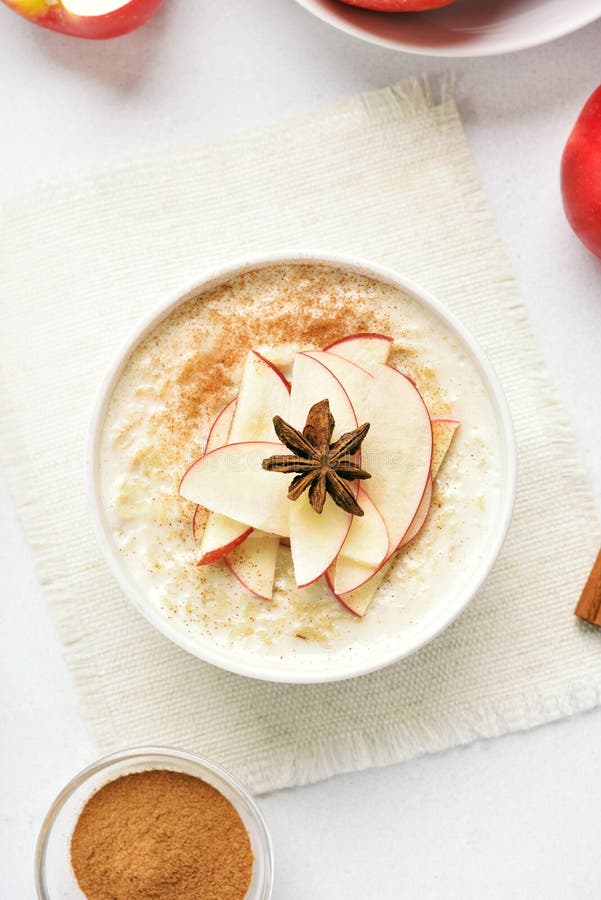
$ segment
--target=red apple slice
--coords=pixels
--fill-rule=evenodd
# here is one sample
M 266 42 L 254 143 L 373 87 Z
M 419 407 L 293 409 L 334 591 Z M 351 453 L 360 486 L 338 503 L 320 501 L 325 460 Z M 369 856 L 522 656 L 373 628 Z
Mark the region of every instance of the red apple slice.
M 389 536 L 382 516 L 363 488 L 360 486 L 357 497 L 357 501 L 365 513 L 362 517 L 354 516 L 351 527 L 338 559 L 343 556 L 347 556 L 357 563 L 375 567 L 386 558 L 389 542 Z
M 346 538 L 350 527 L 352 516 L 336 505 L 329 497 L 321 514 L 317 514 L 310 505 L 307 491 L 302 496 L 291 504 L 289 516 L 290 544 L 295 578 L 298 588 L 306 587 L 320 578 L 336 558 Z
M 285 419 L 289 416 L 290 386 L 280 371 L 271 363 L 254 351 L 249 351 L 245 362 L 240 389 L 228 439 L 229 443 L 238 443 L 252 441 L 273 441 L 275 435 L 272 421 L 275 414 Z
M 73 36 L 91 39 L 105 39 L 120 36 L 141 26 L 155 13 L 164 0 L 106 0 L 4 0 L 7 6 L 35 24 L 49 29 Z
M 277 366 L 256 351 L 250 351 L 245 362 L 240 391 L 237 400 L 228 439 L 232 442 L 272 440 L 274 433 L 272 420 L 274 415 L 288 416 L 290 385 Z M 267 599 L 271 598 L 279 541 L 277 536 L 261 533 L 256 536 L 243 524 L 211 512 L 209 519 L 213 535 L 221 531 L 220 557 L 227 554 L 226 562 L 235 576 L 253 592 Z
M 434 446 L 432 474 L 429 480 L 420 509 L 423 514 L 423 508 L 427 507 L 421 528 L 429 511 L 431 500 L 431 494 L 428 490 L 431 482 L 438 474 L 459 423 L 455 420 L 433 419 L 432 424 Z M 364 584 L 357 589 L 342 596 L 337 597 L 344 606 L 358 616 L 364 616 L 388 570 L 385 564 Z M 333 573 L 331 577 L 327 579 L 330 588 L 334 594 Z M 403 540 L 402 544 L 408 543 L 407 535 Z M 419 529 L 416 529 L 411 539 L 417 535 Z M 414 529 L 413 522 L 410 531 Z
M 342 384 L 332 371 L 320 361 L 307 353 L 302 352 L 295 355 L 292 376 L 292 386 L 290 398 L 290 424 L 300 430 L 304 428 L 309 410 L 317 402 L 328 398 L 331 412 L 335 420 L 335 428 L 332 439 L 336 440 L 342 433 L 357 428 L 357 418 L 349 397 Z
M 427 519 L 432 501 L 433 489 L 433 480 L 435 480 L 441 465 L 447 453 L 459 424 L 458 420 L 444 419 L 432 419 L 433 447 L 431 474 L 424 496 L 412 523 L 400 546 L 403 547 L 415 539 L 422 529 Z
M 192 532 L 195 540 L 199 539 L 209 514 L 203 507 L 196 505 L 194 511 L 192 522 Z
M 272 596 L 279 541 L 279 537 L 255 530 L 244 542 L 225 557 L 225 561 L 231 571 L 244 587 L 262 599 L 271 600 Z
M 344 389 L 353 407 L 358 422 L 364 421 L 363 416 L 367 394 L 373 377 L 370 373 L 355 363 L 341 356 L 323 351 L 307 351 L 307 355 L 320 362 L 334 374 Z
M 259 345 L 255 351 L 272 364 L 283 374 L 284 370 L 288 371 L 291 370 L 295 356 L 298 351 L 297 345 L 293 343 L 281 343 L 274 345 Z
M 419 533 L 426 522 L 430 509 L 433 493 L 433 488 L 432 479 L 430 476 L 422 500 L 414 518 L 406 534 L 402 540 L 399 549 L 403 547 L 413 540 Z
M 221 411 L 215 419 L 210 429 L 208 434 L 204 452 L 207 453 L 227 443 L 236 407 L 236 398 L 233 398 Z
M 226 516 L 214 513 L 210 513 L 207 519 L 203 533 L 200 548 L 201 556 L 197 565 L 207 565 L 216 562 L 232 551 L 248 538 L 253 529 L 247 525 Z
M 226 444 L 235 408 L 236 400 L 234 397 L 219 413 L 210 428 L 204 450 L 205 454 Z M 204 514 L 204 523 L 206 526 L 207 518 L 207 511 L 196 505 L 192 521 L 192 532 L 195 539 L 199 537 L 203 523 L 202 519 Z
M 384 519 L 389 535 L 389 554 L 396 550 L 412 522 L 422 499 L 430 473 L 432 454 L 432 429 L 428 410 L 420 394 L 412 382 L 395 368 L 380 364 L 375 370 L 366 405 L 366 417 L 370 424 L 370 429 L 362 445 L 362 465 L 373 477 L 363 486 Z
M 364 616 L 377 590 L 387 571 L 386 562 L 392 557 L 387 552 L 380 565 L 373 568 L 348 557 L 340 556 L 332 567 L 328 574 L 327 581 L 331 591 L 344 606 L 356 615 L 360 617 Z M 430 508 L 432 497 L 432 483 L 430 478 L 427 485 L 422 501 L 412 524 L 398 549 L 404 546 L 416 536 L 424 525 Z M 339 566 L 342 571 L 339 575 Z
M 333 596 L 351 613 L 360 618 L 364 616 L 371 603 L 376 592 L 387 571 L 387 566 L 382 567 L 358 588 L 351 592 L 344 594 L 336 594 L 334 588 L 335 566 L 333 565 L 325 575 L 326 582 Z
M 432 428 L 428 411 L 421 396 L 412 382 L 395 368 L 384 365 L 374 367 L 374 377 L 367 400 L 366 415 L 371 426 L 362 448 L 362 466 L 373 475 L 365 485 L 365 490 L 384 519 L 389 535 L 389 550 L 386 558 L 369 580 L 356 590 L 338 598 L 358 616 L 364 615 L 384 575 L 384 564 L 398 548 L 413 520 L 420 505 L 429 480 L 432 455 Z
M 335 595 L 342 605 L 358 617 L 363 617 L 367 611 L 378 589 L 386 574 L 388 567 L 386 563 L 367 581 L 356 590 L 343 595 Z
M 290 476 L 283 473 L 269 472 L 262 468 L 262 460 L 272 455 L 285 453 L 285 449 L 280 443 L 260 442 L 248 442 L 226 445 L 205 455 L 194 463 L 185 474 L 180 485 L 179 492 L 183 497 L 212 511 L 252 527 L 278 535 L 289 536 L 288 512 L 290 504 L 287 498 Z
M 338 507 L 329 496 L 321 514 L 316 513 L 310 505 L 307 491 L 297 501 L 288 501 L 291 552 L 296 582 L 299 587 L 305 587 L 317 580 L 327 569 L 338 554 L 345 540 L 350 527 L 352 516 Z M 342 434 L 357 427 L 357 419 L 348 395 L 334 374 L 318 360 L 304 353 L 299 353 L 295 358 L 293 369 L 291 400 L 291 424 L 300 429 L 304 427 L 309 409 L 316 403 L 327 398 L 335 421 L 334 440 Z
M 432 478 L 435 480 L 442 464 L 448 452 L 456 432 L 460 424 L 458 420 L 453 419 L 433 418 L 432 421 L 433 441 L 432 472 Z
M 393 342 L 392 338 L 381 334 L 373 333 L 358 333 L 344 338 L 329 345 L 323 350 L 345 358 L 368 370 L 375 364 L 386 364 Z
M 289 384 L 279 370 L 271 363 L 254 351 L 250 351 L 246 357 L 239 394 L 231 410 L 231 423 L 222 443 L 221 438 L 225 432 L 226 422 L 230 405 L 220 414 L 209 434 L 208 453 L 225 443 L 246 443 L 250 441 L 271 441 L 274 436 L 272 418 L 275 413 L 286 417 L 289 409 Z M 229 553 L 246 539 L 252 531 L 248 523 L 237 521 L 232 517 L 212 511 L 208 517 L 201 543 L 199 565 L 214 563 Z
M 345 542 L 335 562 L 334 591 L 337 595 L 347 593 L 356 589 L 368 580 L 385 560 L 388 554 L 389 536 L 384 520 L 366 492 L 360 487 L 357 499 L 364 512 L 364 517 L 354 517 Z

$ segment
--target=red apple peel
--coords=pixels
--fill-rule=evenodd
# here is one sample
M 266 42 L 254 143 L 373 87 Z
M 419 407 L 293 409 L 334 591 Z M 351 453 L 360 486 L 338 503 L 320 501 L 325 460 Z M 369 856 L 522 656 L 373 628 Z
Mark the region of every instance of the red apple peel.
M 601 259 L 601 86 L 598 86 L 583 108 L 566 143 L 561 162 L 561 188 L 565 213 L 572 228 L 581 241 L 592 253 Z

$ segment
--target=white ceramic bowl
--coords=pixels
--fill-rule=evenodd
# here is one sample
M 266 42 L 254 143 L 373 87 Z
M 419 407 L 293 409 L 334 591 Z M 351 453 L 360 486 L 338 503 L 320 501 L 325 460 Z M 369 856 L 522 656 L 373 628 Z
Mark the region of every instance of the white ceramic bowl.
M 597 0 L 458 0 L 452 5 L 427 12 L 390 14 L 359 9 L 335 0 L 296 0 L 306 9 L 322 20 L 347 33 L 375 44 L 409 53 L 449 57 L 475 57 L 507 53 L 543 44 L 575 31 L 601 17 L 601 3 Z
M 517 468 L 516 448 L 511 418 L 502 388 L 483 352 L 463 325 L 434 298 L 408 279 L 387 268 L 361 259 L 307 251 L 288 251 L 244 259 L 210 272 L 194 284 L 167 300 L 144 321 L 121 349 L 101 388 L 92 413 L 87 448 L 87 482 L 90 510 L 101 548 L 111 571 L 122 589 L 138 610 L 164 635 L 195 656 L 227 670 L 259 679 L 292 683 L 309 683 L 335 681 L 357 676 L 382 668 L 418 650 L 448 626 L 471 600 L 488 575 L 501 549 L 511 520 L 516 490 Z M 245 272 L 276 264 L 299 264 L 325 265 L 366 276 L 398 288 L 406 293 L 442 322 L 447 333 L 453 336 L 474 364 L 488 393 L 496 419 L 500 440 L 500 496 L 499 509 L 486 551 L 455 597 L 396 643 L 392 650 L 386 646 L 359 660 L 347 655 L 333 653 L 328 663 L 308 667 L 292 661 L 241 658 L 233 650 L 193 639 L 174 625 L 147 601 L 142 588 L 132 579 L 112 538 L 101 499 L 99 447 L 104 420 L 114 389 L 133 350 L 158 324 L 184 302 Z

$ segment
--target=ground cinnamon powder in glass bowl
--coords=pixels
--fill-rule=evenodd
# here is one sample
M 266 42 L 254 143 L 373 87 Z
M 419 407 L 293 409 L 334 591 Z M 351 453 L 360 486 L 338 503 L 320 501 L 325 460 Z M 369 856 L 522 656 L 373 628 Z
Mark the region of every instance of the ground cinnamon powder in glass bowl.
M 244 900 L 252 878 L 253 856 L 249 836 L 237 811 L 220 792 L 199 778 L 183 773 L 158 769 L 123 776 L 103 786 L 88 800 L 76 824 L 71 841 L 71 862 L 77 881 L 87 900 Z

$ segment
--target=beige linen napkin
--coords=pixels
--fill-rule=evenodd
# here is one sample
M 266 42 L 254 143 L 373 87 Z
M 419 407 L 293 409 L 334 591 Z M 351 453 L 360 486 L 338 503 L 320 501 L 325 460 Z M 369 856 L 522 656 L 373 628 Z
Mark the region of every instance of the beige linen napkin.
M 425 83 L 407 81 L 297 120 L 214 146 L 151 154 L 70 179 L 49 182 L 5 203 L 2 239 L 2 450 L 16 500 L 58 623 L 89 726 L 101 750 L 150 741 L 200 750 L 232 768 L 256 791 L 313 781 L 341 771 L 385 764 L 472 740 L 536 725 L 598 704 L 601 681 L 601 635 L 573 619 L 572 610 L 601 538 L 573 439 L 552 396 L 507 262 L 486 207 L 451 96 L 433 99 Z M 134 324 L 167 295 L 197 278 L 206 269 L 245 252 L 289 248 L 321 249 L 361 255 L 393 266 L 437 294 L 484 345 L 506 389 L 517 429 L 521 467 L 519 495 L 512 529 L 498 564 L 478 598 L 450 629 L 418 654 L 386 670 L 356 680 L 333 685 L 291 686 L 254 682 L 201 663 L 160 637 L 120 594 L 99 553 L 87 514 L 83 478 L 84 437 L 90 408 L 103 373 Z

